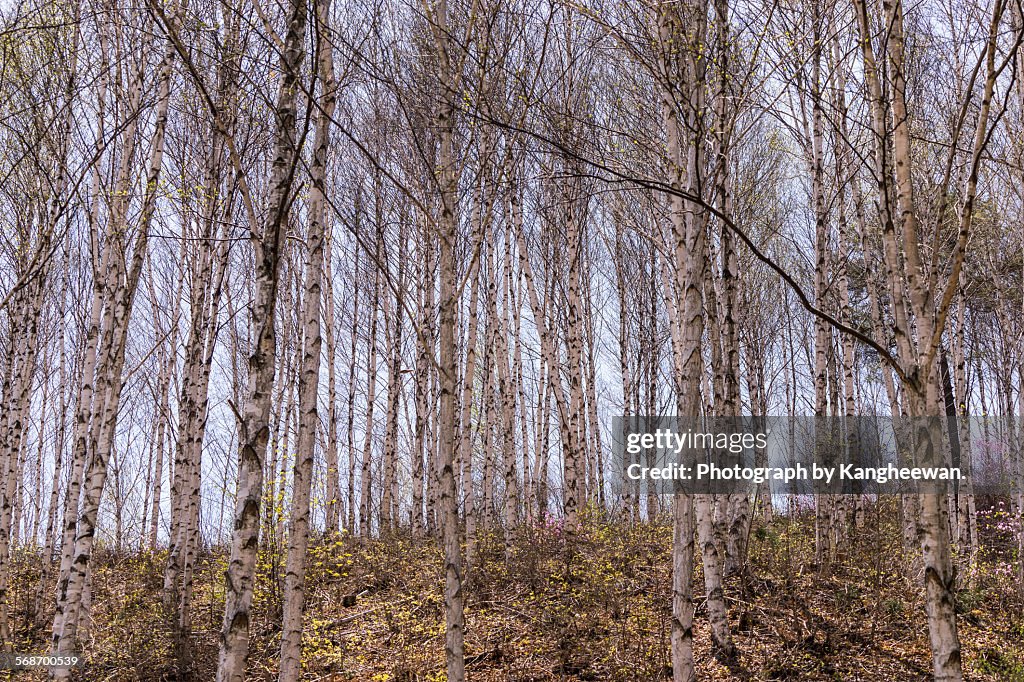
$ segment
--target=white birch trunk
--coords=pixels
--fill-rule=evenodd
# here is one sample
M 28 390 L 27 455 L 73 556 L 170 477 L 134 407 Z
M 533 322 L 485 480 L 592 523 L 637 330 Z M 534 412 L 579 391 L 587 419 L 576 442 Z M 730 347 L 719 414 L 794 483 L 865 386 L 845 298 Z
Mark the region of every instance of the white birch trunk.
M 282 75 L 275 108 L 276 117 L 266 219 L 260 236 L 254 223 L 251 227 L 256 266 L 256 289 L 252 307 L 251 331 L 252 347 L 248 360 L 249 374 L 244 403 L 239 414 L 238 484 L 230 556 L 226 573 L 225 612 L 220 638 L 217 682 L 244 682 L 249 643 L 249 628 L 260 520 L 260 505 L 263 492 L 263 461 L 269 436 L 269 417 L 275 373 L 275 313 L 281 256 L 293 177 L 291 172 L 298 154 L 296 139 L 296 93 L 303 55 L 307 8 L 303 0 L 294 0 L 289 7 L 288 27 L 281 59 Z
M 311 186 L 309 205 L 308 256 L 304 278 L 303 347 L 299 381 L 299 423 L 297 451 L 293 477 L 291 518 L 285 574 L 279 682 L 297 682 L 302 670 L 301 661 L 305 589 L 306 555 L 308 546 L 310 497 L 317 429 L 319 421 L 318 392 L 321 351 L 321 332 L 320 321 L 325 242 L 329 243 L 328 210 L 326 198 L 326 172 L 330 142 L 330 126 L 336 103 L 336 87 L 333 64 L 332 35 L 329 19 L 329 0 L 316 0 L 314 20 L 319 52 L 316 68 L 321 81 L 321 91 L 310 174 Z

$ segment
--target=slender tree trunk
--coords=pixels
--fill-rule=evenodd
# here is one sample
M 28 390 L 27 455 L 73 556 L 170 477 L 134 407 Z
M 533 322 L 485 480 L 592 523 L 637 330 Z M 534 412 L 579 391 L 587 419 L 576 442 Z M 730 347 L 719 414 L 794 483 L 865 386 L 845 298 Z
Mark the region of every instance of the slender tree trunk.
M 326 466 L 325 535 L 330 538 L 339 533 L 341 516 L 339 454 L 337 376 L 337 351 L 335 331 L 335 310 L 332 249 L 333 239 L 332 235 L 326 235 L 324 269 L 325 306 L 324 317 L 324 330 L 328 376 L 328 409 L 325 454 Z
M 403 222 L 399 229 L 399 266 L 394 307 L 387 315 L 393 319 L 393 325 L 387 335 L 390 352 L 388 363 L 387 408 L 385 427 L 381 506 L 381 528 L 391 530 L 396 526 L 398 518 L 398 503 L 399 499 L 397 475 L 398 443 L 398 424 L 400 400 L 403 389 L 401 380 L 402 346 L 404 319 L 406 256 L 406 236 Z M 386 297 L 386 305 L 390 306 L 390 297 Z
M 473 447 L 471 422 L 472 414 L 471 410 L 476 379 L 476 355 L 478 324 L 478 308 L 480 281 L 475 265 L 471 265 L 470 280 L 470 293 L 468 313 L 468 334 L 462 388 L 459 449 L 457 456 L 463 484 L 464 511 L 466 523 L 466 561 L 467 571 L 473 564 L 476 552 L 478 513 L 476 506 L 473 472 Z M 484 511 L 485 517 L 489 512 L 485 505 Z
M 256 225 L 251 226 L 256 258 L 256 290 L 252 306 L 252 347 L 249 359 L 249 376 L 244 405 L 238 415 L 239 443 L 238 484 L 230 556 L 226 574 L 225 613 L 221 634 L 217 676 L 217 682 L 244 682 L 249 643 L 249 628 L 263 489 L 263 462 L 269 436 L 269 417 L 275 373 L 275 314 L 281 255 L 298 150 L 296 139 L 296 100 L 306 26 L 306 4 L 301 0 L 294 0 L 289 7 L 289 20 L 281 60 L 282 77 L 275 107 L 276 119 L 266 221 L 259 239 L 256 234 Z
M 365 538 L 372 534 L 372 448 L 374 423 L 374 410 L 376 398 L 377 370 L 377 339 L 378 321 L 377 302 L 380 291 L 380 273 L 378 269 L 374 275 L 373 293 L 369 303 L 371 314 L 368 347 L 366 414 L 364 438 L 361 463 L 359 515 L 358 533 Z M 378 232 L 377 255 L 378 263 L 380 256 L 380 232 Z
M 462 561 L 455 471 L 456 433 L 459 424 L 456 409 L 456 394 L 458 364 L 455 339 L 458 286 L 456 260 L 458 181 L 454 144 L 456 98 L 458 91 L 458 75 L 453 62 L 455 45 L 452 39 L 446 0 L 439 0 L 433 7 L 431 21 L 441 94 L 436 113 L 436 128 L 439 139 L 437 180 L 440 191 L 440 214 L 436 223 L 439 240 L 439 343 L 438 370 L 440 387 L 437 458 L 438 494 L 438 512 L 441 524 L 445 579 L 444 602 L 446 618 L 445 646 L 447 678 L 449 682 L 465 682 L 465 672 Z
M 3 416 L 5 422 L 0 443 L 0 470 L 2 474 L 0 481 L 0 641 L 6 651 L 11 652 L 12 645 L 8 614 L 9 562 L 10 547 L 16 540 L 17 504 L 22 476 L 21 460 L 30 404 L 30 399 L 39 341 L 39 322 L 46 280 L 38 278 L 33 287 L 21 298 L 22 305 L 15 308 L 14 320 L 24 319 L 11 325 L 10 344 L 18 344 L 13 353 L 13 364 L 9 370 L 14 376 L 3 395 L 9 409 Z
M 309 202 L 308 256 L 304 278 L 303 349 L 299 381 L 299 422 L 297 452 L 293 476 L 292 506 L 285 580 L 279 682 L 297 682 L 301 672 L 301 650 L 305 601 L 306 552 L 308 547 L 310 498 L 317 427 L 319 423 L 318 406 L 318 393 L 321 347 L 320 319 L 325 240 L 329 243 L 327 202 L 325 198 L 327 157 L 329 151 L 331 118 L 336 104 L 336 87 L 333 65 L 332 37 L 329 21 L 329 0 L 316 0 L 314 17 L 319 59 L 316 66 L 322 85 L 314 144 L 313 160 L 310 166 L 311 188 Z
M 415 369 L 415 423 L 414 442 L 412 452 L 412 509 L 411 518 L 413 534 L 416 538 L 422 537 L 426 529 L 426 518 L 424 493 L 426 487 L 424 462 L 428 453 L 427 444 L 427 402 L 430 379 L 430 354 L 434 350 L 427 347 L 427 341 L 430 337 L 427 327 L 432 323 L 427 306 L 428 294 L 426 290 L 434 285 L 426 279 L 429 269 L 429 248 L 421 248 L 419 255 L 419 312 L 417 320 L 417 328 L 420 332 Z M 467 507 L 467 565 L 469 561 L 469 545 L 472 536 L 469 531 L 470 513 Z M 471 483 L 466 484 L 467 506 L 471 495 Z M 429 239 L 428 235 L 421 234 L 421 244 Z
M 359 266 L 359 244 L 354 246 L 354 257 L 351 298 L 352 304 L 351 331 L 349 353 L 349 362 L 347 406 L 347 427 L 346 431 L 348 462 L 347 489 L 347 504 L 346 525 L 351 533 L 356 533 L 356 507 L 355 498 L 356 462 L 355 433 L 354 423 L 355 417 L 356 378 L 357 363 L 359 304 L 360 299 L 359 282 L 360 277 Z

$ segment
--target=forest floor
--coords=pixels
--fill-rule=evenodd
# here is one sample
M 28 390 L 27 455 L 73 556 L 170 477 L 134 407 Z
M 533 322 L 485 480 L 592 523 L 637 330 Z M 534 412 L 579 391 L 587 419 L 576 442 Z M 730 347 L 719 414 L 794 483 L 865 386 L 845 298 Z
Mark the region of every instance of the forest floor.
M 569 542 L 561 523 L 551 522 L 520 530 L 507 553 L 500 535 L 482 544 L 466 588 L 466 646 L 468 678 L 473 681 L 621 680 L 628 681 L 670 679 L 670 526 L 663 524 L 618 524 L 590 517 Z M 866 524 L 827 567 L 814 564 L 812 514 L 755 525 L 750 539 L 749 576 L 728 579 L 726 592 L 739 658 L 724 664 L 712 655 L 698 558 L 695 580 L 695 656 L 702 680 L 928 680 L 930 658 L 921 584 L 914 557 L 905 557 L 892 510 L 874 508 Z M 303 679 L 405 682 L 444 680 L 444 628 L 441 559 L 435 544 L 398 535 L 365 543 L 346 538 L 311 549 Z M 119 556 L 101 550 L 96 560 L 86 662 L 73 677 L 82 680 L 213 680 L 223 602 L 224 554 L 215 551 L 204 556 L 196 574 L 190 671 L 176 667 L 171 628 L 160 603 L 163 554 Z M 981 515 L 985 541 L 978 565 L 964 572 L 958 606 L 963 660 L 968 680 L 1024 681 L 1024 616 L 1008 570 L 1010 538 L 997 510 Z M 282 552 L 261 552 L 252 626 L 250 677 L 255 680 L 275 680 L 281 606 Z M 40 575 L 31 558 L 22 553 L 12 587 L 12 617 L 23 653 L 45 652 L 47 629 L 31 627 L 27 610 Z M 12 673 L 19 679 L 44 679 L 39 673 Z

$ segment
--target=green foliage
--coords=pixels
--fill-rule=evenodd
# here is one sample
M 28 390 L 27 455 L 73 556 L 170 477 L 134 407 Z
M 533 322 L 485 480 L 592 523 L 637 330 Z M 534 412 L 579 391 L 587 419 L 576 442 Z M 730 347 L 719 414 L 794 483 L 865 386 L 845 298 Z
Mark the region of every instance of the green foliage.
M 957 614 L 962 614 L 969 613 L 979 608 L 985 602 L 985 595 L 983 591 L 977 588 L 967 588 L 960 591 L 957 596 L 956 605 Z
M 1014 654 L 996 649 L 985 649 L 978 657 L 977 669 L 981 673 L 995 676 L 999 679 L 1008 682 L 1024 682 L 1024 663 Z

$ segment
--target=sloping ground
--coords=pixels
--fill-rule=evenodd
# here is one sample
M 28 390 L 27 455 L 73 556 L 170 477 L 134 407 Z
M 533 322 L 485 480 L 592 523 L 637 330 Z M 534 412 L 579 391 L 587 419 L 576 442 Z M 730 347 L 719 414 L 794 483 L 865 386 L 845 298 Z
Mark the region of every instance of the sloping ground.
M 559 522 L 542 523 L 516 534 L 507 550 L 500 535 L 485 537 L 470 575 L 467 593 L 467 667 L 471 681 L 632 680 L 670 679 L 670 528 L 666 525 L 622 525 L 589 518 L 571 540 Z M 701 588 L 696 589 L 695 647 L 701 678 L 716 680 L 925 680 L 930 669 L 926 621 L 913 558 L 904 557 L 891 515 L 878 509 L 829 566 L 814 565 L 811 518 L 756 526 L 751 538 L 749 577 L 728 580 L 731 622 L 740 653 L 737 661 L 722 663 L 712 656 Z M 346 539 L 312 549 L 305 660 L 307 680 L 444 681 L 442 577 L 439 553 L 431 543 L 414 543 L 404 536 L 362 544 Z M 85 654 L 90 662 L 76 673 L 81 680 L 213 680 L 216 661 L 217 632 L 222 614 L 224 556 L 206 555 L 197 574 L 190 670 L 175 667 L 173 639 L 160 602 L 162 555 L 119 558 L 101 554 L 94 580 L 93 617 Z M 983 523 L 989 540 L 971 586 L 960 593 L 961 626 L 965 672 L 971 680 L 1024 680 L 1024 626 L 1020 602 L 1005 569 L 1009 552 L 1005 524 Z M 250 664 L 252 680 L 274 679 L 281 595 L 272 576 L 284 573 L 278 557 L 268 552 L 261 555 Z M 28 601 L 16 601 L 14 614 L 25 651 L 45 651 L 46 629 L 31 629 L 25 619 Z M 20 590 L 34 584 L 38 574 L 25 558 L 15 584 Z M 702 585 L 699 564 L 695 584 Z

